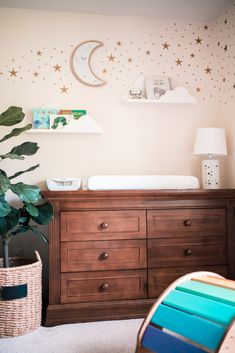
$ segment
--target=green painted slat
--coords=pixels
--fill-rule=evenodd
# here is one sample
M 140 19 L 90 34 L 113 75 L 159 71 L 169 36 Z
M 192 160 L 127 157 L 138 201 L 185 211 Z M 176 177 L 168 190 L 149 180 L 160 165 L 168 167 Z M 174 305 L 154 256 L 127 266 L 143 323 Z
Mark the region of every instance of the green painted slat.
M 203 297 L 189 293 L 177 290 L 174 290 L 168 294 L 164 299 L 163 304 L 182 310 L 191 314 L 197 315 L 199 316 L 227 326 L 228 326 L 235 317 L 235 306 L 229 305 Z
M 200 318 L 196 316 L 185 313 L 162 304 L 160 304 L 153 316 L 151 320 L 152 323 L 161 327 L 163 327 L 174 332 L 191 340 L 196 343 L 213 350 L 216 350 L 226 330 L 225 326 Z
M 217 301 L 222 302 L 229 305 L 235 306 L 235 291 L 231 289 L 221 287 L 196 281 L 187 281 L 177 286 L 176 289 L 205 297 Z

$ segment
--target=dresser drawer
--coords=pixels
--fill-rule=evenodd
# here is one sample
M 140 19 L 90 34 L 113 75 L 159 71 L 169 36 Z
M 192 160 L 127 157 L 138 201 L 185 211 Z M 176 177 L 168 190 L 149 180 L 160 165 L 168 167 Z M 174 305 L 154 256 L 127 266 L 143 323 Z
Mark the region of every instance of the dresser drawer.
M 147 212 L 148 236 L 151 237 L 170 237 L 174 235 L 174 237 L 181 237 L 185 235 L 200 235 L 204 233 L 208 236 L 209 235 L 224 235 L 226 232 L 226 215 L 224 209 L 177 209 L 173 210 L 151 210 Z
M 149 269 L 148 272 L 148 296 L 151 298 L 157 297 L 172 283 L 177 279 L 185 274 L 194 272 L 199 271 L 208 271 L 212 272 L 217 273 L 225 277 L 229 276 L 228 275 L 227 270 L 227 266 L 201 266 L 197 265 L 192 267 L 175 267 L 171 268 Z
M 147 280 L 147 270 L 132 270 L 128 271 L 103 271 L 91 273 L 84 272 L 78 273 L 65 273 L 61 274 L 61 303 L 90 302 L 112 300 L 133 299 L 146 298 L 147 294 L 146 286 Z
M 61 212 L 61 240 L 64 241 L 91 240 L 127 239 L 136 238 L 146 238 L 146 211 L 135 211 L 88 211 L 66 212 Z
M 151 268 L 155 267 L 178 266 L 207 265 L 212 265 L 227 264 L 227 254 L 226 237 L 193 237 L 191 238 L 185 238 L 161 239 L 148 239 L 148 266 Z
M 146 240 L 121 240 L 116 241 L 99 241 L 77 242 L 63 242 L 61 245 L 61 272 L 84 271 L 110 270 L 125 269 L 137 269 L 146 268 L 147 264 L 146 257 Z

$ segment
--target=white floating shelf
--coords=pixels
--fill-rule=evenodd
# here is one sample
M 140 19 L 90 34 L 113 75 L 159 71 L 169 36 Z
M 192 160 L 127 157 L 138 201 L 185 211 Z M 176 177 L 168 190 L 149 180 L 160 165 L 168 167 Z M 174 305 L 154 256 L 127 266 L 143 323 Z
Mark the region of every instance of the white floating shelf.
M 26 133 L 31 134 L 50 134 L 100 134 L 103 132 L 101 131 L 71 131 L 60 129 L 61 130 L 45 129 L 33 129 L 26 131 Z
M 127 103 L 148 104 L 194 104 L 197 102 L 195 97 L 191 95 L 185 87 L 180 86 L 168 91 L 158 99 L 150 99 L 144 98 L 146 94 L 145 91 L 145 79 L 144 75 L 142 75 L 136 79 L 133 85 L 133 88 L 139 88 L 142 90 L 143 94 L 144 97 L 139 99 L 132 98 L 131 99 L 129 94 L 126 94 L 124 98 L 123 97 L 123 101 Z
M 25 132 L 29 133 L 39 134 L 37 133 L 50 134 L 63 134 L 67 133 L 72 134 L 100 134 L 103 132 L 103 128 L 97 123 L 95 122 L 94 118 L 88 115 L 83 115 L 78 121 L 74 120 L 68 125 L 54 129 L 31 129 Z

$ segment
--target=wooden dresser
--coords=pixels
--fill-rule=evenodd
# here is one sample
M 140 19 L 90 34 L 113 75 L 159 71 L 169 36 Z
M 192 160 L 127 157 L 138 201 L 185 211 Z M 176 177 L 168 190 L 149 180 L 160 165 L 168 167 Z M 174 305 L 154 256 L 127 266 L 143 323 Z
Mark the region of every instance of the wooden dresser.
M 44 192 L 44 195 L 54 204 L 55 216 L 49 227 L 49 303 L 46 324 L 51 325 L 65 323 L 144 317 L 157 296 L 173 281 L 183 274 L 195 271 L 211 271 L 235 279 L 235 190 L 199 190 L 107 191 Z

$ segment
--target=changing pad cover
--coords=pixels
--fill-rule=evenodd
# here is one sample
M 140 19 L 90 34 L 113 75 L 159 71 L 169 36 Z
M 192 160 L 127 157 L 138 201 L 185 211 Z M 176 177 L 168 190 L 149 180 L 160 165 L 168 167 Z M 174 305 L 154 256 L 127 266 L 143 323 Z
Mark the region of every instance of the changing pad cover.
M 152 189 L 195 189 L 200 187 L 198 178 L 193 176 L 175 175 L 100 175 L 96 176 L 93 176 L 88 179 L 87 186 L 88 190 L 134 190 L 141 189 L 145 190 Z

